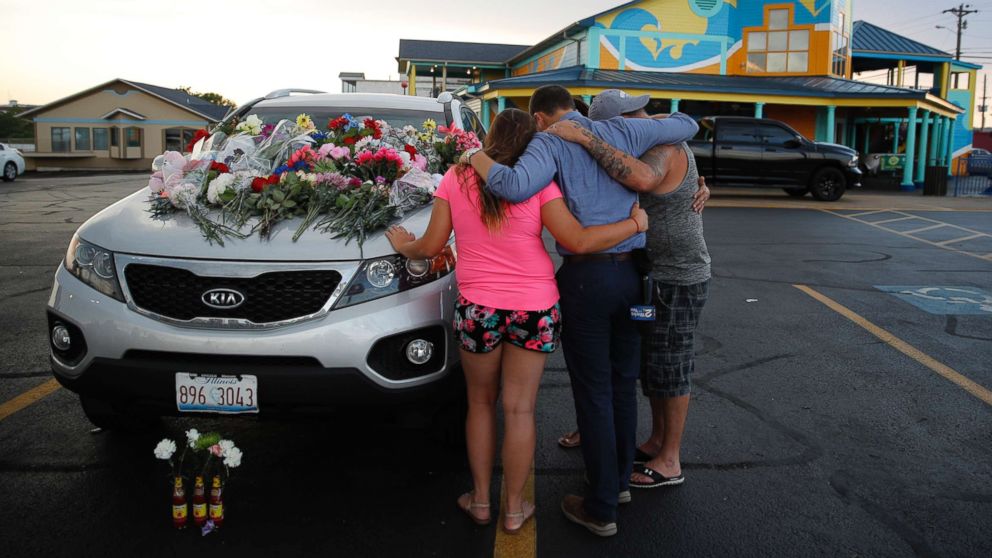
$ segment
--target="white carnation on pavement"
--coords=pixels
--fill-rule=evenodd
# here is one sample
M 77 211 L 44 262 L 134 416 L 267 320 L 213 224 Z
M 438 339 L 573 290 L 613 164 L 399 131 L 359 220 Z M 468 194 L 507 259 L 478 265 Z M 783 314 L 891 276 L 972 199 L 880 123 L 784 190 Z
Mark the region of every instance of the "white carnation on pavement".
M 169 460 L 175 452 L 177 448 L 176 443 L 170 439 L 162 439 L 157 445 L 154 450 L 155 457 L 162 460 Z
M 218 443 L 222 451 L 222 455 L 226 455 L 231 449 L 235 447 L 235 443 L 231 440 L 222 439 Z
M 229 468 L 235 468 L 240 466 L 242 458 L 242 451 L 238 448 L 233 446 L 225 451 L 223 463 Z

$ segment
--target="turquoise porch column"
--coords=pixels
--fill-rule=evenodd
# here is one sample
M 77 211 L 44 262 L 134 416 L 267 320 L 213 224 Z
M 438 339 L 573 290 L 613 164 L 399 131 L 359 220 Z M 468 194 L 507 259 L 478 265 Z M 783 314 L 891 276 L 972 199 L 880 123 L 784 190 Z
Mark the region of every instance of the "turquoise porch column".
M 867 123 L 863 124 L 864 128 L 863 142 L 862 147 L 862 153 L 865 154 L 869 153 L 870 149 L 870 137 L 871 125 Z
M 827 111 L 827 115 L 826 136 L 825 141 L 828 143 L 835 143 L 836 125 L 835 116 L 836 106 L 831 105 L 826 107 Z
M 591 105 L 593 99 L 592 95 L 582 95 L 583 101 L 588 105 L 586 106 Z
M 900 141 L 901 128 L 902 120 L 895 122 L 894 127 L 892 153 L 898 153 L 898 149 Z
M 957 119 L 952 118 L 948 118 L 948 121 L 945 127 L 945 133 L 944 152 L 943 154 L 948 171 L 949 177 L 952 173 L 954 147 L 953 146 L 953 129 Z
M 916 147 L 916 137 L 917 115 L 918 108 L 914 106 L 908 109 L 909 118 L 908 121 L 905 154 L 905 160 L 903 172 L 903 179 L 900 186 L 902 191 L 911 191 L 915 190 L 915 184 L 913 180 L 914 158 Z
M 931 134 L 932 138 L 927 157 L 928 165 L 938 165 L 937 157 L 943 138 L 942 130 L 943 118 L 938 115 L 934 115 Z
M 755 107 L 754 118 L 763 118 L 763 112 L 765 104 L 764 102 L 756 102 Z
M 491 108 L 489 100 L 482 100 L 482 122 L 486 129 L 490 128 L 491 118 Z
M 672 98 L 674 99 L 671 99 L 670 113 L 675 113 L 679 111 L 679 108 L 681 99 L 676 98 Z
M 923 110 L 921 119 L 920 134 L 916 164 L 916 171 L 915 182 L 920 183 L 924 181 L 928 150 L 928 146 L 930 123 L 930 112 L 927 110 Z
M 497 114 L 498 114 L 505 110 L 506 106 L 506 101 L 505 97 L 501 96 L 500 95 L 497 99 L 497 103 L 498 105 L 497 110 Z

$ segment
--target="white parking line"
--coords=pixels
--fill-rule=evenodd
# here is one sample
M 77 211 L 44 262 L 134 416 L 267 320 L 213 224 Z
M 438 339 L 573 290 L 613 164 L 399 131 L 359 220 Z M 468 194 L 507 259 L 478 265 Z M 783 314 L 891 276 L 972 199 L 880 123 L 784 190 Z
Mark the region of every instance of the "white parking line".
M 862 216 L 874 214 L 879 213 L 889 212 L 892 210 L 871 210 L 873 211 L 868 211 L 850 214 L 846 214 L 842 216 L 854 218 Z
M 939 245 L 944 246 L 951 244 L 988 236 L 982 233 L 977 233 L 970 236 L 962 237 L 950 240 L 938 242 Z
M 901 217 L 893 219 L 889 219 L 880 221 L 874 221 L 873 223 L 877 225 L 907 220 L 915 219 L 918 217 L 912 216 L 907 217 Z
M 904 231 L 903 230 L 904 234 L 910 235 L 939 228 L 944 227 L 949 225 L 945 224 L 936 224 L 938 225 L 933 225 L 921 228 L 908 231 Z
M 956 248 L 953 244 L 979 238 L 992 238 L 989 234 L 929 218 L 894 210 L 887 210 L 892 213 L 899 214 L 909 218 L 914 218 L 933 223 L 933 225 L 908 231 L 900 231 L 882 226 L 885 221 L 875 222 L 856 218 L 860 215 L 865 215 L 882 212 L 877 211 L 847 215 L 834 210 L 822 209 L 821 211 L 856 222 L 874 227 L 881 230 L 931 245 L 940 248 L 988 261 L 992 259 L 992 254 L 985 255 Z M 957 238 L 940 242 L 913 235 L 920 233 L 946 227 L 959 230 L 968 235 Z

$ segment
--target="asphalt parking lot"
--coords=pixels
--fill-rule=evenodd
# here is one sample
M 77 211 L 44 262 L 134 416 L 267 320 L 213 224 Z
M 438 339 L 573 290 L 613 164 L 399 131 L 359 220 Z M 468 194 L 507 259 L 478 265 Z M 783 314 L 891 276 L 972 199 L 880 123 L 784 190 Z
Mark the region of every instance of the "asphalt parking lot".
M 620 535 L 603 541 L 568 523 L 557 508 L 564 493 L 582 491 L 583 467 L 579 451 L 559 449 L 555 442 L 574 422 L 568 378 L 560 352 L 550 359 L 540 388 L 534 485 L 538 519 L 525 538 L 509 542 L 493 528 L 474 527 L 454 506 L 455 497 L 471 487 L 465 457 L 416 429 L 337 417 L 288 421 L 166 419 L 157 431 L 134 436 L 92 432 L 73 394 L 64 389 L 36 390 L 50 380 L 44 307 L 54 274 L 74 229 L 97 210 L 144 185 L 142 176 L 25 177 L 0 189 L 0 406 L 28 392 L 41 396 L 0 419 L 0 546 L 5 556 L 172 556 L 194 552 L 228 556 L 527 556 L 558 557 L 643 556 L 992 556 L 992 202 L 983 199 L 934 212 L 894 196 L 867 204 L 854 193 L 833 206 L 771 193 L 742 200 L 717 194 L 704 216 L 714 275 L 699 331 L 697 372 L 682 456 L 687 483 L 675 488 L 634 492 L 632 503 L 620 509 Z M 208 537 L 173 530 L 168 513 L 169 478 L 150 450 L 163 435 L 177 437 L 189 426 L 222 428 L 245 451 L 244 463 L 228 485 L 226 526 Z M 647 430 L 648 405 L 642 400 L 641 431 Z

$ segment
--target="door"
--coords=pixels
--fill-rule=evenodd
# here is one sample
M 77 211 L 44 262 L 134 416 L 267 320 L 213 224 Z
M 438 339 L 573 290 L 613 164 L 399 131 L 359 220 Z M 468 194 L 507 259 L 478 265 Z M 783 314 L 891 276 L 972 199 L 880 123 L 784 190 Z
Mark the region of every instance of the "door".
M 802 140 L 798 133 L 785 127 L 769 123 L 760 123 L 757 127 L 757 131 L 763 142 L 762 165 L 766 174 L 766 183 L 773 186 L 802 188 L 806 187 L 812 170 L 808 144 Z
M 762 161 L 762 152 L 763 146 L 760 139 L 757 135 L 755 124 L 747 121 L 731 121 L 723 122 L 717 121 L 715 152 L 715 172 L 718 182 L 722 184 L 751 186 L 763 184 Z

